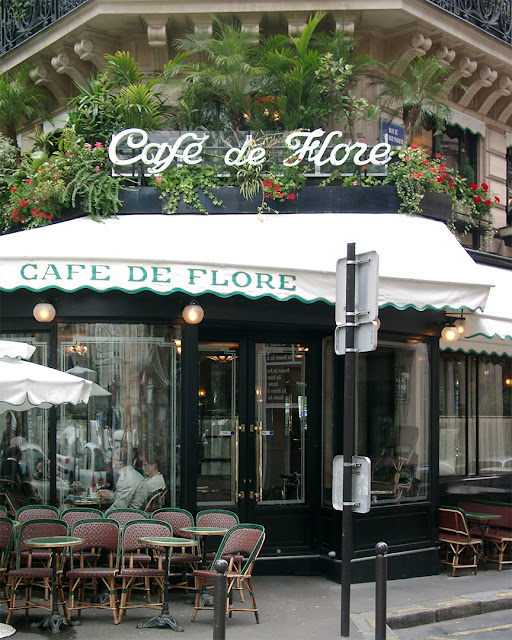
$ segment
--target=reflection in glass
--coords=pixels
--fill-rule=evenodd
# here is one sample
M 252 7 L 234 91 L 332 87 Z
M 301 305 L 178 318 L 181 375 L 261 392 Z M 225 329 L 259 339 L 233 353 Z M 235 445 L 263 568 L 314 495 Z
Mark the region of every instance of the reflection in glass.
M 0 488 L 8 489 L 16 506 L 22 506 L 28 501 L 33 502 L 48 503 L 50 495 L 50 471 L 48 455 L 48 410 L 38 409 L 33 409 L 29 411 L 20 412 L 10 411 L 0 414 L 0 459 L 3 463 L 7 456 L 7 451 L 10 446 L 17 445 L 21 450 L 22 455 L 19 464 L 23 482 L 21 489 L 13 486 L 6 478 L 0 478 Z M 39 364 L 48 365 L 48 349 L 47 334 L 10 334 L 4 333 L 2 339 L 26 342 L 37 348 L 30 361 Z M 63 488 L 57 485 L 58 492 Z
M 268 504 L 287 502 L 303 502 L 305 443 L 307 423 L 306 365 L 308 348 L 302 345 L 294 344 L 277 345 L 260 343 L 256 345 L 256 479 L 260 500 Z
M 372 462 L 372 500 L 373 504 L 399 503 L 424 500 L 428 493 L 428 450 L 429 402 L 428 384 L 429 376 L 427 346 L 423 344 L 381 343 L 376 351 L 358 355 L 357 431 L 356 438 L 357 454 L 369 456 Z
M 198 505 L 212 503 L 230 505 L 237 500 L 237 494 L 239 451 L 238 392 L 237 368 L 238 364 L 238 343 L 200 343 L 199 348 L 199 417 L 197 495 Z
M 93 388 L 88 405 L 65 405 L 60 408 L 57 430 L 57 472 L 59 481 L 67 487 L 65 502 L 71 504 L 86 496 L 95 499 L 100 495 L 117 507 L 144 507 L 155 485 L 150 479 L 149 469 L 157 466 L 162 482 L 162 501 L 175 505 L 178 492 L 179 442 L 177 436 L 177 402 L 176 391 L 179 387 L 177 345 L 178 335 L 170 334 L 167 327 L 146 325 L 92 324 L 61 325 L 57 334 L 61 369 L 93 381 Z M 166 487 L 170 493 L 164 495 Z

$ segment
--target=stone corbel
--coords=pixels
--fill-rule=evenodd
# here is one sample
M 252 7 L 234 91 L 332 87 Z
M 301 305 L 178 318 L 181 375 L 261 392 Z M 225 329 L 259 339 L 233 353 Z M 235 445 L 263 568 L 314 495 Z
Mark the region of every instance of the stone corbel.
M 294 37 L 298 37 L 303 31 L 306 25 L 307 19 L 307 15 L 305 14 L 301 16 L 300 14 L 298 15 L 296 14 L 292 16 L 287 16 L 288 28 L 288 34 Z
M 212 37 L 213 33 L 213 25 L 210 18 L 203 21 L 199 21 L 194 15 L 194 28 L 195 34 L 198 38 L 202 38 L 207 39 Z
M 51 59 L 51 64 L 57 73 L 68 76 L 76 83 L 82 86 L 87 86 L 86 75 L 78 67 L 80 63 L 79 59 L 74 59 L 66 52 L 62 52 Z
M 486 66 L 481 69 L 478 75 L 478 79 L 471 83 L 467 90 L 459 101 L 459 105 L 466 108 L 479 90 L 489 87 L 493 84 L 497 77 L 497 71 L 493 70 Z
M 402 72 L 410 61 L 417 56 L 424 56 L 430 49 L 432 45 L 432 40 L 420 33 L 415 33 L 410 40 L 410 46 L 403 53 L 400 57 L 397 67 L 397 73 Z
M 512 116 L 512 102 L 511 100 L 499 115 L 498 118 L 498 122 L 506 124 L 511 116 Z
M 457 67 L 449 76 L 446 81 L 446 85 L 452 85 L 457 83 L 462 78 L 467 78 L 473 75 L 477 68 L 477 62 L 473 60 L 466 56 L 463 56 L 458 62 Z
M 167 16 L 143 17 L 146 24 L 148 44 L 150 48 L 152 56 L 153 71 L 161 71 L 165 63 L 169 61 L 168 33 L 167 30 Z
M 494 105 L 499 98 L 505 96 L 510 96 L 512 93 L 512 79 L 507 76 L 502 76 L 497 84 L 499 88 L 491 93 L 486 99 L 482 105 L 478 109 L 479 113 L 483 115 L 487 115 L 490 110 Z
M 61 77 L 58 76 L 53 68 L 48 68 L 48 65 L 42 63 L 32 68 L 29 74 L 31 79 L 36 85 L 45 87 L 55 98 L 60 103 L 65 103 L 69 98 L 69 88 L 66 88 L 66 84 Z
M 242 25 L 241 30 L 251 35 L 251 40 L 255 43 L 259 42 L 260 36 L 260 21 L 261 17 L 259 16 L 252 17 L 244 16 Z
M 96 43 L 89 38 L 85 38 L 74 44 L 74 50 L 76 54 L 81 60 L 91 62 L 99 71 L 103 71 L 108 65 L 105 59 L 104 54 L 107 52 L 102 48 L 101 52 L 100 52 Z
M 443 66 L 448 67 L 450 66 L 455 58 L 456 54 L 453 49 L 449 49 L 444 45 L 440 45 L 435 52 L 435 56 L 440 62 Z
M 331 12 L 336 24 L 336 30 L 343 30 L 347 36 L 353 37 L 355 33 L 355 28 L 356 16 L 348 12 L 335 11 Z

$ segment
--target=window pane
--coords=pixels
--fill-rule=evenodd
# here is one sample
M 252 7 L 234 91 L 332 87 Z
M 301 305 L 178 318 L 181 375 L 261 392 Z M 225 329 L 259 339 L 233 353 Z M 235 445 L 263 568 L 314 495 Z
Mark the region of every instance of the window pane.
M 323 365 L 322 404 L 323 408 L 322 412 L 323 424 L 323 501 L 326 506 L 332 506 L 332 469 L 334 453 L 334 351 L 333 338 L 326 338 L 323 343 Z
M 169 504 L 175 504 L 177 499 L 179 454 L 177 400 L 179 335 L 170 333 L 164 326 L 101 324 L 60 325 L 58 332 L 58 349 L 61 369 L 94 382 L 88 405 L 64 405 L 60 408 L 57 430 L 57 471 L 59 483 L 65 487 L 65 502 L 71 503 L 78 498 L 99 491 L 108 491 L 114 507 L 141 507 L 152 492 L 169 486 Z
M 358 356 L 357 443 L 357 453 L 372 458 L 372 500 L 373 504 L 405 502 L 425 499 L 428 493 L 429 461 L 428 451 L 429 403 L 429 375 L 427 346 L 423 343 L 411 345 L 386 343 L 379 346 L 378 350 Z
M 256 461 L 257 487 L 265 504 L 276 504 L 284 502 L 303 502 L 305 443 L 307 424 L 306 366 L 308 348 L 298 344 L 261 344 L 256 344 L 256 418 L 257 422 L 256 443 Z
M 2 466 L 0 473 L 2 477 L 1 484 L 15 494 L 20 493 L 18 506 L 22 506 L 28 496 L 32 500 L 48 503 L 50 496 L 50 472 L 48 454 L 48 410 L 33 409 L 29 411 L 20 412 L 10 411 L 0 414 L 0 442 Z M 10 334 L 4 333 L 2 339 L 26 342 L 37 348 L 30 360 L 35 363 L 46 365 L 48 361 L 48 334 Z M 8 447 L 18 445 L 22 453 L 20 463 L 22 482 L 17 488 L 9 479 L 4 462 L 8 455 Z
M 464 355 L 442 354 L 440 362 L 440 433 L 439 456 L 439 472 L 441 476 L 465 474 L 466 444 L 466 361 Z
M 197 494 L 198 506 L 213 503 L 228 505 L 233 505 L 237 499 L 237 477 L 239 449 L 238 414 L 238 343 L 201 343 L 199 347 L 199 418 Z

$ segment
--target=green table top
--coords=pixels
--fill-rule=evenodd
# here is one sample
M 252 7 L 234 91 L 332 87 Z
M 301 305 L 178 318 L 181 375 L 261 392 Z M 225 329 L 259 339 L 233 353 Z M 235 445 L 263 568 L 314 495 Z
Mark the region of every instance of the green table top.
M 38 537 L 25 540 L 24 543 L 28 546 L 40 548 L 58 548 L 77 545 L 83 543 L 84 539 L 78 537 L 64 536 L 56 536 L 52 537 Z

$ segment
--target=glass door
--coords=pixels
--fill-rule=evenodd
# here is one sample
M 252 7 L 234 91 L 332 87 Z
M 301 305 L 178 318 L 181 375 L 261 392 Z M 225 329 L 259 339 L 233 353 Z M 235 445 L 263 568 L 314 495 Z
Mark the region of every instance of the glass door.
M 268 505 L 298 503 L 304 502 L 304 481 L 305 441 L 307 430 L 306 361 L 307 347 L 297 344 L 279 344 L 257 343 L 256 347 L 255 424 L 254 428 L 255 438 L 256 502 Z
M 238 510 L 241 518 L 251 518 L 252 512 L 266 506 L 304 503 L 305 444 L 307 431 L 306 361 L 308 348 L 299 344 L 244 343 L 242 351 L 239 342 L 204 342 L 199 344 L 199 414 L 197 496 L 198 508 L 215 507 Z

